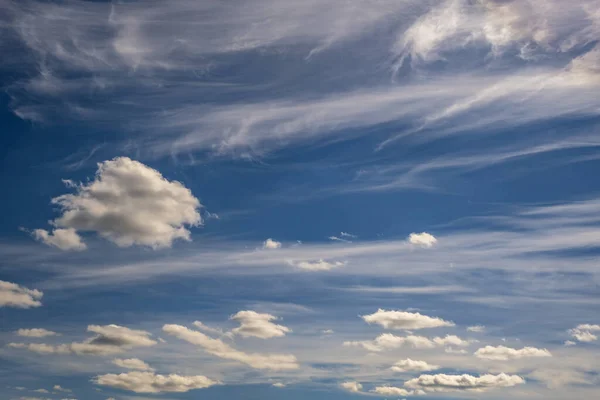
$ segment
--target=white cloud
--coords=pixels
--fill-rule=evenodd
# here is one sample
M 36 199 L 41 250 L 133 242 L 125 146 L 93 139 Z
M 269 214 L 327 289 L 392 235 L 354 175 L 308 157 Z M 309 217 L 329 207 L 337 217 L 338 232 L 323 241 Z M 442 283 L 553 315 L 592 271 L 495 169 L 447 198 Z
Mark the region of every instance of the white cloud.
M 326 271 L 346 265 L 346 263 L 338 261 L 329 262 L 321 259 L 314 261 L 297 261 L 299 262 L 292 261 L 288 261 L 288 264 L 301 269 L 309 271 Z
M 363 385 L 358 382 L 352 381 L 348 381 L 340 384 L 340 387 L 347 391 L 355 393 L 358 393 L 362 391 Z
M 564 346 L 568 347 L 573 346 L 577 345 L 576 344 L 576 342 L 568 340 L 564 342 Z
M 535 357 L 550 357 L 553 355 L 546 349 L 540 349 L 532 347 L 525 347 L 521 349 L 516 349 L 503 346 L 499 346 L 495 347 L 491 346 L 486 346 L 479 349 L 474 353 L 476 357 L 483 359 L 495 360 L 499 361 Z
M 334 330 L 330 329 L 325 329 L 327 330 L 322 330 L 321 333 L 325 335 L 330 335 L 335 333 Z
M 263 248 L 266 249 L 277 249 L 281 248 L 282 244 L 283 243 L 274 240 L 270 238 L 267 238 L 263 243 Z
M 590 342 L 595 341 L 598 339 L 597 335 L 591 332 L 600 332 L 600 325 L 585 324 L 581 324 L 574 328 L 569 330 L 569 334 L 575 339 L 580 342 Z
M 58 333 L 48 330 L 41 328 L 34 328 L 30 329 L 20 329 L 16 331 L 17 336 L 40 338 L 50 336 L 55 336 L 59 335 Z
M 344 346 L 354 346 L 361 347 L 369 351 L 376 352 L 393 349 L 405 346 L 410 346 L 417 349 L 430 349 L 451 344 L 465 347 L 469 345 L 469 342 L 453 335 L 448 335 L 445 337 L 436 337 L 432 339 L 422 336 L 411 335 L 403 337 L 392 335 L 394 334 L 385 333 L 370 341 L 348 341 L 344 342 Z
M 148 246 L 154 248 L 170 247 L 173 241 L 177 239 L 190 240 L 190 232 L 185 226 L 199 226 L 202 222 L 199 210 L 201 203 L 181 182 L 167 180 L 157 171 L 141 163 L 125 157 L 121 157 L 98 163 L 98 168 L 94 181 L 77 185 L 75 194 L 66 194 L 53 199 L 52 203 L 62 208 L 62 215 L 51 223 L 57 228 L 51 233 L 39 229 L 34 232 L 36 237 L 50 244 L 67 249 L 82 249 L 75 245 L 77 232 L 94 232 L 121 247 L 136 245 Z
M 423 231 L 422 233 L 411 233 L 408 238 L 409 243 L 418 246 L 425 248 L 431 248 L 437 243 L 437 239 L 432 235 Z
M 70 393 L 73 391 L 70 389 L 64 388 L 59 385 L 54 385 L 53 388 L 54 391 L 64 392 L 66 393 Z
M 39 301 L 43 296 L 43 292 L 35 289 L 31 289 L 9 282 L 0 280 L 0 307 L 26 308 L 39 307 L 43 304 Z
M 379 309 L 373 314 L 361 316 L 367 323 L 371 324 L 375 323 L 387 329 L 406 330 L 413 330 L 429 328 L 444 327 L 455 326 L 453 322 L 446 321 L 440 318 L 432 317 L 416 313 Z
M 390 386 L 378 386 L 373 389 L 372 392 L 380 395 L 389 396 L 414 396 L 423 395 L 426 393 L 421 390 L 407 390 L 407 389 Z
M 172 335 L 190 343 L 201 347 L 208 353 L 220 358 L 238 361 L 257 369 L 280 370 L 291 370 L 299 368 L 297 361 L 295 356 L 288 354 L 272 354 L 246 353 L 235 349 L 221 340 L 211 338 L 200 332 L 192 330 L 180 325 L 167 324 L 163 326 L 163 331 L 168 334 Z
M 285 384 L 280 382 L 277 382 L 271 385 L 274 387 L 279 388 L 287 387 L 286 386 Z
M 357 236 L 356 235 L 345 232 L 341 231 L 343 232 L 340 232 L 340 236 L 342 237 L 357 238 Z
M 215 328 L 208 326 L 200 321 L 194 321 L 193 324 L 195 326 L 199 329 L 205 332 L 206 332 L 219 335 L 223 335 L 224 334 L 223 330 L 219 328 Z
M 239 322 L 240 326 L 232 330 L 232 333 L 245 337 L 257 337 L 263 339 L 286 336 L 284 335 L 292 330 L 284 326 L 275 324 L 271 321 L 279 319 L 271 314 L 259 313 L 249 310 L 247 311 L 241 311 L 230 317 L 230 319 Z
M 81 251 L 86 249 L 87 247 L 85 243 L 83 243 L 82 239 L 74 228 L 65 228 L 67 229 L 58 228 L 50 232 L 43 229 L 36 229 L 31 232 L 35 239 L 43 243 L 60 249 L 66 251 Z
M 51 393 L 46 389 L 42 389 L 44 388 L 40 389 L 33 390 L 33 392 L 40 393 Z
M 478 377 L 466 374 L 460 375 L 448 375 L 444 374 L 430 375 L 423 375 L 405 382 L 403 386 L 416 390 L 422 390 L 428 392 L 441 392 L 468 391 L 481 392 L 496 388 L 511 387 L 525 383 L 524 379 L 516 375 L 509 375 L 502 373 L 497 375 L 487 374 Z
M 401 360 L 395 363 L 391 368 L 392 371 L 399 372 L 420 371 L 422 372 L 435 370 L 440 368 L 440 366 L 427 363 L 426 361 L 414 360 L 407 358 L 408 359 Z
M 480 325 L 474 325 L 476 326 L 471 326 L 466 329 L 470 332 L 481 333 L 485 331 L 485 327 Z
M 94 383 L 104 386 L 132 391 L 138 393 L 154 393 L 177 392 L 187 392 L 191 390 L 207 388 L 219 384 L 219 382 L 210 379 L 205 376 L 183 376 L 175 374 L 165 375 L 161 375 L 150 372 L 140 372 L 137 371 L 128 373 L 100 375 L 94 378 Z
M 125 359 L 121 359 L 117 358 L 112 360 L 113 364 L 122 368 L 137 370 L 144 371 L 154 371 L 148 364 L 141 360 L 136 358 Z
M 40 343 L 33 343 L 29 344 L 19 343 L 9 343 L 8 346 L 14 348 L 26 349 L 39 354 L 62 354 L 95 355 L 101 356 L 119 353 L 137 347 L 146 347 L 155 345 L 157 342 L 149 338 L 150 333 L 142 330 L 135 330 L 116 325 L 107 325 L 103 326 L 91 325 L 86 329 L 97 334 L 95 336 L 83 342 L 74 342 L 69 344 L 51 345 Z

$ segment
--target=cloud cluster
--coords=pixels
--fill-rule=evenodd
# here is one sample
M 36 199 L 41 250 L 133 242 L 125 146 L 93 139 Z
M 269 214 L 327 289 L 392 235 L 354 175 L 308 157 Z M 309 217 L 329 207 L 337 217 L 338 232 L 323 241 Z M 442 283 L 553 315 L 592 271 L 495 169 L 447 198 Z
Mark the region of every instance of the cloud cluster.
M 416 390 L 422 390 L 426 392 L 445 392 L 464 391 L 483 392 L 491 389 L 498 388 L 510 387 L 525 383 L 524 379 L 516 375 L 509 375 L 502 373 L 497 375 L 488 374 L 479 376 L 479 377 L 466 374 L 460 375 L 449 375 L 445 374 L 429 375 L 422 375 L 417 378 L 409 380 L 404 383 L 405 387 Z
M 291 332 L 291 329 L 282 325 L 275 324 L 271 321 L 279 319 L 271 314 L 259 313 L 249 310 L 247 311 L 241 311 L 230 317 L 230 319 L 240 323 L 240 327 L 234 328 L 231 333 L 245 337 L 255 337 L 265 339 L 285 336 L 285 334 Z
M 429 328 L 446 327 L 455 326 L 453 322 L 443 320 L 443 319 L 435 317 L 431 317 L 417 313 L 390 310 L 378 309 L 378 311 L 372 314 L 362 316 L 363 320 L 370 324 L 377 324 L 387 329 L 404 330 L 415 330 Z
M 207 388 L 219 384 L 219 382 L 210 379 L 205 376 L 183 376 L 175 374 L 165 375 L 156 374 L 152 372 L 141 372 L 136 371 L 132 372 L 117 374 L 108 374 L 100 375 L 94 378 L 94 383 L 104 386 L 132 391 L 138 393 L 154 393 L 177 392 L 187 392 L 191 390 Z
M 34 328 L 30 329 L 18 329 L 15 333 L 19 336 L 26 337 L 41 338 L 49 336 L 54 336 L 59 335 L 58 333 L 48 330 L 41 328 Z
M 0 307 L 28 308 L 39 307 L 43 304 L 40 301 L 44 293 L 36 289 L 29 289 L 14 283 L 0 280 Z
M 417 349 L 430 349 L 438 347 L 451 346 L 455 346 L 464 347 L 469 346 L 470 342 L 462 339 L 454 335 L 447 335 L 444 337 L 435 337 L 432 339 L 422 336 L 410 335 L 403 337 L 387 333 L 379 336 L 371 341 L 348 341 L 344 342 L 344 346 L 354 346 L 361 347 L 369 351 L 378 352 L 394 349 L 405 346 L 410 346 Z
M 397 372 L 401 372 L 420 371 L 422 372 L 435 370 L 440 368 L 440 366 L 427 363 L 428 362 L 418 360 L 414 360 L 407 358 L 408 359 L 401 360 L 395 363 L 391 368 L 392 371 Z
M 275 371 L 284 370 L 291 370 L 299 368 L 297 361 L 295 356 L 288 354 L 272 354 L 246 353 L 236 349 L 225 343 L 221 340 L 212 338 L 200 332 L 192 330 L 180 325 L 168 324 L 163 326 L 163 331 L 168 334 L 195 345 L 199 346 L 205 351 L 210 354 L 220 358 L 237 361 L 245 364 L 257 369 L 266 369 Z
M 75 184 L 69 181 L 69 186 L 76 188 L 76 193 L 62 195 L 52 199 L 52 203 L 60 207 L 63 214 L 51 222 L 55 229 L 51 232 L 39 229 L 35 230 L 33 234 L 40 241 L 63 250 L 83 250 L 85 246 L 78 232 L 94 232 L 121 247 L 140 245 L 155 248 L 170 247 L 173 241 L 177 239 L 190 240 L 190 231 L 185 227 L 201 225 L 202 221 L 199 211 L 201 205 L 198 199 L 180 182 L 167 180 L 157 171 L 139 162 L 126 157 L 120 157 L 99 163 L 95 178 L 87 183 Z
M 474 353 L 476 357 L 483 359 L 501 361 L 525 358 L 538 357 L 550 357 L 553 355 L 546 349 L 540 349 L 532 347 L 525 347 L 521 349 L 516 349 L 503 346 L 486 346 L 479 349 Z
M 600 332 L 600 325 L 585 324 L 581 324 L 576 327 L 569 330 L 570 335 L 575 339 L 580 342 L 590 342 L 595 341 L 598 339 L 597 335 L 592 332 Z
M 135 330 L 121 326 L 112 324 L 103 326 L 95 325 L 88 326 L 87 330 L 97 334 L 84 342 L 73 342 L 69 344 L 51 345 L 40 343 L 32 343 L 28 344 L 20 343 L 9 343 L 8 347 L 25 349 L 40 354 L 68 354 L 104 356 L 123 352 L 136 347 L 143 347 L 154 346 L 157 342 L 150 338 L 150 333 L 142 330 Z

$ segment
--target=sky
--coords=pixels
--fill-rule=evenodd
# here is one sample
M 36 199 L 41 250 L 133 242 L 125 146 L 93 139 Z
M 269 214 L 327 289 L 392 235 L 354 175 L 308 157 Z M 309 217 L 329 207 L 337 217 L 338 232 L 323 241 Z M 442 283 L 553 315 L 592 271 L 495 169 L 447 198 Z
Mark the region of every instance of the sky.
M 172 0 L 0 0 L 0 181 L 2 185 L 0 229 L 0 400 L 126 400 L 171 399 L 318 400 L 383 399 L 588 400 L 600 397 L 600 36 L 600 0 L 525 0 Z

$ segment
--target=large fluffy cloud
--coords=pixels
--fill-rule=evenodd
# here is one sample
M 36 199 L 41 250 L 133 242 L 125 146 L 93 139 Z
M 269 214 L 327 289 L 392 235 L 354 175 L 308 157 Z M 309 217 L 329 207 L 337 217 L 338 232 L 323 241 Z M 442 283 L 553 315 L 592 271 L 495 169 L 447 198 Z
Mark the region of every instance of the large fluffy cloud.
M 124 247 L 140 245 L 156 248 L 169 247 L 175 239 L 190 240 L 190 232 L 186 227 L 200 225 L 202 221 L 199 211 L 201 204 L 188 188 L 179 182 L 167 180 L 157 171 L 141 163 L 125 157 L 121 157 L 99 163 L 95 178 L 91 182 L 78 184 L 66 181 L 77 191 L 73 194 L 65 194 L 53 199 L 52 203 L 60 207 L 63 214 L 51 222 L 55 229 L 51 232 L 40 229 L 34 231 L 34 236 L 45 243 L 66 250 L 80 250 L 85 247 L 77 232 L 95 232 L 119 246 Z
M 241 311 L 232 316 L 230 319 L 239 322 L 240 326 L 232 330 L 232 333 L 245 337 L 255 337 L 265 339 L 275 337 L 281 337 L 292 330 L 282 325 L 275 324 L 270 321 L 277 320 L 277 317 L 270 314 L 260 313 L 248 310 L 250 311 Z
M 168 334 L 172 335 L 202 348 L 208 353 L 220 358 L 238 361 L 257 369 L 280 370 L 287 370 L 296 369 L 299 367 L 295 356 L 288 354 L 270 354 L 248 353 L 235 349 L 221 340 L 212 338 L 200 332 L 192 330 L 183 326 L 171 324 L 163 325 L 163 331 Z
M 40 343 L 25 344 L 23 343 L 10 343 L 8 347 L 25 349 L 40 354 L 62 354 L 95 355 L 101 356 L 119 353 L 137 347 L 146 347 L 155 345 L 157 342 L 150 338 L 150 333 L 142 330 L 135 330 L 112 324 L 103 326 L 93 325 L 88 326 L 87 331 L 97 333 L 93 337 L 82 342 L 74 342 L 69 344 L 51 345 Z
M 435 317 L 431 317 L 417 313 L 390 310 L 390 311 L 380 309 L 373 314 L 361 316 L 368 324 L 377 324 L 387 329 L 406 330 L 414 330 L 428 328 L 444 327 L 455 326 L 453 322 L 443 320 L 443 319 Z
M 479 349 L 474 353 L 477 358 L 501 361 L 507 360 L 534 357 L 550 357 L 553 355 L 546 349 L 540 349 L 532 347 L 525 347 L 521 349 L 516 349 L 503 346 L 486 346 Z
M 150 372 L 143 372 L 135 371 L 131 372 L 118 374 L 110 374 L 100 375 L 94 378 L 94 383 L 100 385 L 132 391 L 138 393 L 186 392 L 195 389 L 200 389 L 209 387 L 220 383 L 203 376 L 183 376 L 175 374 L 165 375 L 161 375 Z
M 417 349 L 429 349 L 437 347 L 441 347 L 449 345 L 465 347 L 469 345 L 469 342 L 454 335 L 448 335 L 444 337 L 435 337 L 432 339 L 422 336 L 411 335 L 403 337 L 387 333 L 379 336 L 371 341 L 348 341 L 344 342 L 344 346 L 355 346 L 362 347 L 368 351 L 377 352 L 398 348 L 404 346 L 410 346 Z
M 33 328 L 31 329 L 19 329 L 15 332 L 18 336 L 27 337 L 39 338 L 58 335 L 58 333 L 42 328 Z
M 426 392 L 438 392 L 469 391 L 482 392 L 491 389 L 505 387 L 510 387 L 525 383 L 524 379 L 516 375 L 509 375 L 502 373 L 497 375 L 487 374 L 478 377 L 466 374 L 460 375 L 448 375 L 444 374 L 428 375 L 423 375 L 405 382 L 404 386 L 411 389 L 418 390 L 422 390 Z
M 29 289 L 14 283 L 0 280 L 0 307 L 29 308 L 42 306 L 40 300 L 43 296 L 43 292 L 35 289 Z
M 418 371 L 422 372 L 435 370 L 441 368 L 437 365 L 430 364 L 424 361 L 418 360 L 414 360 L 407 358 L 408 359 L 401 360 L 395 363 L 390 369 L 396 372 L 401 372 Z

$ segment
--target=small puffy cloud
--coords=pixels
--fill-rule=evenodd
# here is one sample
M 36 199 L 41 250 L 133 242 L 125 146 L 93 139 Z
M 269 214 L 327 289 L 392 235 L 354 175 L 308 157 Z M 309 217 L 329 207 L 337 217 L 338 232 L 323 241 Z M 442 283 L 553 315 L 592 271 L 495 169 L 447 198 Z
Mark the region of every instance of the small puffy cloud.
M 481 333 L 485 331 L 485 327 L 480 325 L 475 325 L 477 326 L 471 326 L 466 329 L 470 332 Z
M 419 313 L 415 313 L 400 311 L 388 311 L 381 309 L 372 314 L 361 316 L 369 324 L 377 324 L 387 329 L 406 330 L 415 330 L 429 328 L 446 327 L 455 326 L 453 322 L 443 320 L 443 319 L 435 317 L 430 317 Z
M 321 259 L 314 261 L 288 261 L 288 264 L 301 269 L 309 271 L 326 271 L 343 266 L 347 263 L 339 261 L 333 261 L 331 262 Z
M 35 307 L 39 307 L 43 304 L 39 301 L 43 296 L 43 292 L 35 289 L 31 289 L 9 282 L 0 280 L 0 307 L 6 307 L 23 308 L 25 309 Z
M 54 385 L 53 388 L 54 391 L 56 391 L 70 393 L 72 392 L 72 390 L 65 388 L 64 388 L 59 385 Z
M 435 370 L 441 368 L 437 365 L 430 364 L 424 361 L 414 360 L 407 358 L 408 359 L 401 360 L 395 363 L 391 368 L 392 371 L 399 372 L 419 371 L 422 372 Z
M 423 231 L 422 233 L 411 233 L 408 238 L 408 242 L 413 245 L 418 246 L 425 248 L 431 248 L 437 243 L 437 239 L 432 235 Z
M 34 230 L 34 237 L 45 243 L 66 250 L 82 250 L 85 246 L 77 232 L 94 232 L 121 247 L 140 245 L 155 248 L 170 247 L 173 241 L 177 239 L 190 240 L 190 232 L 186 226 L 198 226 L 203 222 L 198 210 L 202 207 L 198 199 L 180 182 L 167 180 L 157 171 L 141 163 L 125 157 L 120 157 L 99 163 L 95 178 L 91 182 L 67 185 L 77 190 L 74 194 L 66 194 L 52 199 L 52 204 L 58 205 L 62 211 L 62 215 L 51 222 L 55 229 L 51 232 L 40 229 Z
M 417 349 L 430 349 L 438 347 L 442 347 L 449 344 L 453 344 L 459 346 L 468 346 L 469 342 L 453 335 L 448 335 L 445 337 L 436 337 L 432 339 L 422 336 L 410 335 L 403 337 L 387 333 L 379 336 L 375 339 L 371 341 L 350 341 L 344 342 L 344 346 L 352 346 L 361 347 L 369 351 L 376 352 L 399 348 L 405 346 L 410 346 Z
M 278 388 L 282 388 L 286 386 L 284 383 L 278 382 L 273 384 L 272 385 L 272 386 Z
M 325 329 L 327 330 L 322 330 L 321 334 L 322 333 L 324 335 L 330 335 L 335 333 L 334 330 L 330 329 Z
M 58 228 L 50 232 L 43 229 L 36 229 L 32 231 L 32 234 L 35 239 L 47 245 L 52 246 L 65 251 L 81 251 L 86 249 L 87 247 L 75 229 L 71 228 L 61 229 L 63 228 Z
M 423 395 L 426 393 L 421 390 L 407 390 L 407 389 L 390 386 L 379 386 L 374 388 L 371 392 L 381 395 L 386 396 L 412 396 Z
M 239 322 L 240 326 L 232 330 L 232 333 L 238 335 L 245 337 L 255 337 L 263 339 L 286 336 L 284 335 L 292 331 L 284 326 L 275 324 L 271 321 L 279 319 L 277 317 L 270 314 L 254 312 L 249 310 L 247 311 L 241 311 L 230 317 L 230 319 Z
M 564 342 L 564 346 L 568 347 L 573 346 L 577 345 L 576 344 L 576 342 L 568 340 Z
M 289 354 L 272 354 L 246 353 L 236 349 L 219 339 L 213 339 L 202 333 L 183 326 L 171 324 L 163 325 L 163 332 L 200 347 L 210 354 L 220 358 L 237 361 L 245 364 L 257 369 L 280 370 L 291 370 L 299 368 L 296 357 Z
M 446 392 L 465 391 L 482 392 L 496 388 L 512 387 L 520 384 L 524 384 L 525 380 L 519 376 L 501 373 L 497 375 L 487 374 L 478 377 L 466 374 L 460 375 L 448 375 L 444 374 L 428 375 L 423 375 L 405 382 L 404 386 L 410 389 L 421 390 L 427 392 Z
M 347 391 L 355 393 L 358 393 L 362 391 L 363 385 L 358 382 L 352 381 L 348 381 L 340 384 L 340 387 Z
M 274 240 L 270 238 L 267 238 L 263 243 L 263 249 L 277 249 L 281 248 L 282 244 L 283 243 Z
M 9 343 L 8 347 L 25 349 L 40 354 L 62 354 L 95 355 L 101 356 L 119 353 L 137 347 L 146 347 L 155 345 L 157 342 L 149 338 L 150 333 L 142 330 L 135 330 L 116 325 L 105 325 L 107 326 L 89 325 L 87 331 L 96 333 L 95 336 L 83 342 L 74 342 L 69 344 L 51 345 L 40 343 L 27 344 L 19 343 Z
M 19 336 L 25 337 L 40 338 L 51 336 L 55 336 L 59 335 L 58 333 L 48 330 L 41 328 L 34 328 L 30 329 L 20 329 L 15 332 Z
M 121 359 L 117 358 L 112 360 L 113 364 L 122 368 L 144 371 L 154 371 L 148 364 L 141 360 L 136 358 L 126 359 Z
M 137 371 L 125 373 L 100 375 L 94 378 L 94 383 L 104 386 L 132 391 L 138 393 L 154 393 L 177 392 L 186 392 L 196 389 L 207 388 L 220 383 L 203 376 L 183 376 L 175 374 L 165 375 L 161 375 L 150 372 L 142 372 Z
M 550 357 L 553 355 L 546 349 L 540 349 L 532 347 L 525 347 L 521 349 L 516 349 L 503 346 L 487 346 L 479 349 L 474 353 L 476 357 L 483 359 L 502 361 L 516 359 L 535 357 Z
M 32 391 L 34 392 L 39 393 L 51 393 L 46 389 L 40 388 L 42 389 L 38 389 Z
M 346 232 L 341 231 L 343 232 L 340 232 L 340 236 L 343 237 L 353 238 L 357 238 L 357 236 Z
M 591 332 L 600 332 L 600 325 L 585 324 L 581 324 L 574 328 L 569 330 L 569 334 L 575 339 L 580 342 L 590 342 L 595 341 L 598 339 L 597 335 Z

